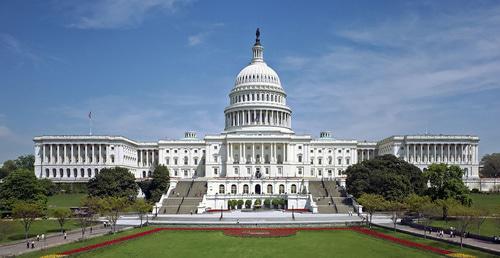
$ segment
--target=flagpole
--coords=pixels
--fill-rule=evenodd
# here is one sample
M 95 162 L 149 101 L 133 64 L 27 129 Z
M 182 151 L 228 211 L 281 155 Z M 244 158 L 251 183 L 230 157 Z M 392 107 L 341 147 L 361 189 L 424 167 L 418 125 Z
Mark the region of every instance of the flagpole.
M 92 133 L 92 113 L 90 110 L 89 115 L 89 134 L 91 137 Z

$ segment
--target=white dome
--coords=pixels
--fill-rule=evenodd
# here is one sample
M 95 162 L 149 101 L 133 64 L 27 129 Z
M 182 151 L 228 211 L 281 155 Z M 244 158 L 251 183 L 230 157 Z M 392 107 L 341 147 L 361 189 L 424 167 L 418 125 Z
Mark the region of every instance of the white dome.
M 264 62 L 254 62 L 242 69 L 239 73 L 236 78 L 235 84 L 236 86 L 241 84 L 252 83 L 260 83 L 271 84 L 276 86 L 281 87 L 280 79 L 276 72 Z

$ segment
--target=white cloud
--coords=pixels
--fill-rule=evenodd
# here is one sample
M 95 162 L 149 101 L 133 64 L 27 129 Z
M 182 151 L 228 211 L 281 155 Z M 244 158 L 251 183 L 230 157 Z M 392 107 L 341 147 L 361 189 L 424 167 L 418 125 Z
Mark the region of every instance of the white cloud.
M 77 2 L 77 6 L 73 6 L 73 12 L 77 20 L 68 26 L 81 29 L 113 29 L 134 27 L 142 23 L 146 15 L 156 10 L 163 11 L 175 11 L 176 6 L 181 2 L 185 2 L 187 1 L 175 0 L 104 0 L 98 1 Z
M 11 136 L 12 136 L 12 134 L 11 130 L 7 127 L 6 126 L 0 125 L 0 138 L 7 138 Z
M 421 18 L 417 14 L 401 20 L 392 20 L 369 27 L 354 27 L 336 34 L 357 44 L 333 45 L 321 55 L 315 57 L 293 56 L 286 57 L 279 63 L 286 70 L 292 70 L 285 86 L 288 90 L 289 98 L 295 112 L 295 127 L 297 131 L 321 130 L 330 128 L 339 131 L 344 137 L 378 139 L 394 133 L 423 133 L 427 128 L 432 131 L 432 127 L 446 122 L 443 118 L 454 119 L 460 114 L 467 114 L 459 120 L 473 125 L 474 115 L 466 105 L 449 108 L 457 96 L 468 94 L 476 94 L 483 91 L 500 88 L 500 36 L 497 32 L 500 25 L 500 9 L 484 10 L 461 14 Z M 449 128 L 449 132 L 439 133 L 467 133 L 470 128 Z
M 225 25 L 222 23 L 211 23 L 213 24 L 203 25 L 202 31 L 195 34 L 189 36 L 188 39 L 188 46 L 192 47 L 195 46 L 202 44 L 211 34 L 213 34 L 216 29 Z

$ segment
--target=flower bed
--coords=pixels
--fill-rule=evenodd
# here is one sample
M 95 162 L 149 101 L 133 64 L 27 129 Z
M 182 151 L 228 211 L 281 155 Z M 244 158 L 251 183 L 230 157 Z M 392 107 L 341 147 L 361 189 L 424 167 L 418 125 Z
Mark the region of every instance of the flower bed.
M 453 253 L 453 252 L 446 250 L 434 247 L 427 245 L 421 244 L 414 242 L 408 240 L 402 239 L 388 235 L 369 229 L 358 227 L 353 227 L 352 229 L 358 232 L 375 237 L 381 239 L 387 240 L 398 244 L 406 246 L 420 249 L 433 252 L 438 254 L 445 255 Z

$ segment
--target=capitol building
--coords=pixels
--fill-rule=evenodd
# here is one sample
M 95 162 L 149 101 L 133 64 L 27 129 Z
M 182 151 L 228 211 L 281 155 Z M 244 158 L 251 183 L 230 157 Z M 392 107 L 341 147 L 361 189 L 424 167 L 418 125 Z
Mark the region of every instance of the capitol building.
M 161 202 L 166 203 L 169 198 L 178 198 L 182 183 L 193 189 L 195 182 L 201 185 L 192 196 L 197 212 L 227 208 L 226 200 L 235 199 L 255 200 L 267 196 L 285 196 L 289 207 L 300 209 L 315 209 L 315 200 L 311 195 L 311 183 L 323 181 L 334 182 L 339 186 L 345 185 L 346 170 L 349 166 L 381 155 L 392 154 L 424 170 L 431 163 L 446 163 L 460 166 L 464 172 L 464 180 L 477 179 L 479 175 L 478 137 L 469 135 L 394 135 L 376 142 L 339 139 L 329 131 L 319 132 L 318 137 L 294 134 L 292 121 L 293 113 L 291 107 L 287 105 L 286 83 L 282 83 L 276 71 L 267 65 L 264 58 L 264 49 L 258 34 L 252 49 L 252 56 L 249 64 L 240 71 L 228 96 L 228 104 L 224 111 L 225 122 L 223 132 L 199 138 L 195 132 L 187 131 L 182 139 L 141 142 L 121 136 L 101 135 L 78 135 L 40 136 L 34 137 L 35 173 L 38 178 L 47 178 L 57 182 L 86 182 L 102 169 L 117 166 L 127 168 L 139 181 L 149 178 L 157 165 L 164 165 L 170 170 L 171 186 L 168 193 L 163 196 Z

